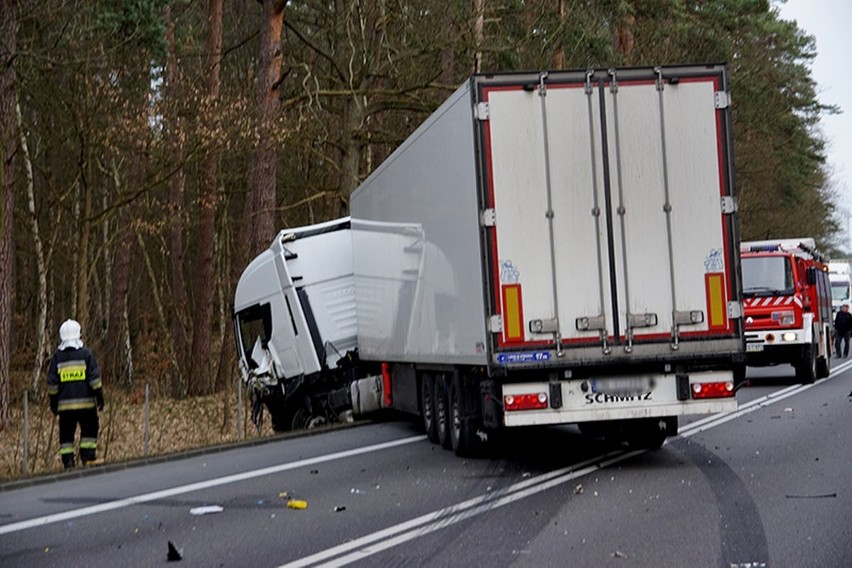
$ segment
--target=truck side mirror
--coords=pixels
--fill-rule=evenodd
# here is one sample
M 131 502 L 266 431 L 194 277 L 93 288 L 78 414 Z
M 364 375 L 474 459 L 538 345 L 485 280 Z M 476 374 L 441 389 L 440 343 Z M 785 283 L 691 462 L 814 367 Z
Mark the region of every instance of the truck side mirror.
M 815 285 L 817 281 L 816 276 L 816 269 L 812 267 L 806 269 L 806 280 L 809 285 Z

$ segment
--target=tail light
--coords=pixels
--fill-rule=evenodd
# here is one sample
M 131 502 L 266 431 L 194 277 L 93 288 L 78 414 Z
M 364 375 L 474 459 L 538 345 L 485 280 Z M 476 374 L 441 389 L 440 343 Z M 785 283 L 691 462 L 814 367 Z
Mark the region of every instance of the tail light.
M 538 393 L 510 394 L 503 397 L 505 411 L 528 410 L 548 408 L 548 399 L 547 394 L 543 392 Z
M 731 381 L 719 381 L 721 382 L 693 383 L 691 386 L 693 399 L 727 398 L 735 395 L 734 383 Z

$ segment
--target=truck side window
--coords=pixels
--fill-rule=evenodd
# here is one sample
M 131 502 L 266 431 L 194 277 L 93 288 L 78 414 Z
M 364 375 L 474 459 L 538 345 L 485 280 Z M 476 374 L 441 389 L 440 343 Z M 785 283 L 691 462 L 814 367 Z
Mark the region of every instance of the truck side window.
M 255 343 L 259 337 L 263 344 L 269 341 L 272 332 L 271 311 L 269 303 L 255 305 L 240 311 L 236 315 L 242 349 L 246 360 L 252 369 L 257 368 L 258 364 L 250 357 Z

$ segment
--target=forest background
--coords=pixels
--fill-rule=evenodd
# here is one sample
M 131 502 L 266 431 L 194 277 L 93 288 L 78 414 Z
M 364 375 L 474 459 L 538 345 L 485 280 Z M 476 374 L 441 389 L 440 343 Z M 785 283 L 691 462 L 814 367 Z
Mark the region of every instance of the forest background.
M 44 375 L 60 322 L 71 316 L 82 322 L 85 340 L 99 357 L 107 392 L 137 393 L 148 384 L 155 399 L 183 401 L 229 391 L 237 376 L 230 316 L 234 287 L 248 260 L 268 246 L 277 230 L 347 215 L 349 193 L 471 73 L 539 69 L 577 69 L 712 62 L 728 62 L 731 78 L 736 180 L 742 239 L 813 235 L 828 253 L 841 241 L 836 192 L 827 173 L 819 117 L 839 110 L 819 103 L 809 65 L 817 53 L 814 39 L 780 16 L 776 0 L 52 0 L 0 0 L 0 369 L 0 432 L 13 424 L 13 408 L 26 390 L 30 401 L 44 401 Z

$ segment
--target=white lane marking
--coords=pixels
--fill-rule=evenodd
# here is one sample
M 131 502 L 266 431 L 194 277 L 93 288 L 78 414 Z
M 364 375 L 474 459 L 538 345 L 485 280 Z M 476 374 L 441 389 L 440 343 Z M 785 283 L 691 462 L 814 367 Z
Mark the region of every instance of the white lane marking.
M 644 450 L 630 452 L 620 451 L 611 452 L 568 467 L 558 469 L 512 485 L 502 489 L 435 511 L 400 524 L 365 536 L 283 565 L 281 568 L 295 568 L 320 563 L 324 566 L 340 566 L 437 530 L 559 485 L 642 453 Z M 331 560 L 335 556 L 348 552 L 352 554 Z
M 280 566 L 279 568 L 303 568 L 308 566 L 339 567 L 361 560 L 382 551 L 508 504 L 584 476 L 644 453 L 645 449 L 613 452 L 512 485 L 502 490 L 471 499 L 455 505 L 429 513 L 393 527 L 387 528 Z M 735 412 L 721 415 L 715 415 L 696 421 L 683 428 L 679 436 L 686 438 L 787 398 L 805 391 L 828 379 L 824 379 L 810 385 L 793 385 L 746 403 Z M 830 378 L 852 366 L 851 360 L 833 369 Z
M 383 450 L 425 440 L 426 435 L 418 435 L 387 442 L 301 460 L 195 483 L 180 486 L 87 507 L 25 520 L 0 526 L 0 535 L 108 511 L 210 488 L 312 465 Z
M 800 385 L 793 385 L 758 398 L 741 405 L 737 411 L 729 413 L 713 415 L 691 423 L 680 429 L 679 436 L 685 438 L 706 430 L 720 425 L 764 407 L 774 404 L 782 400 L 808 390 L 825 381 L 829 380 L 838 374 L 852 367 L 852 361 L 848 361 L 832 369 L 830 376 L 812 384 Z

